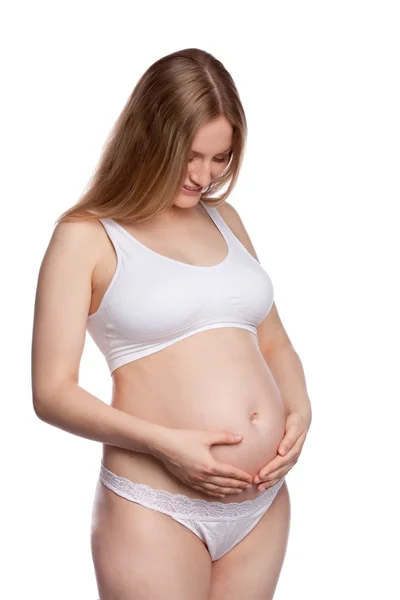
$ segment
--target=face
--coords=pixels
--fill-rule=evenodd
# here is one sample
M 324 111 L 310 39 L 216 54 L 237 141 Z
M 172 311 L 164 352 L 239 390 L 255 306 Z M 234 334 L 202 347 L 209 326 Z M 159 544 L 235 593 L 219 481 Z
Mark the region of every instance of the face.
M 174 204 L 181 208 L 189 208 L 195 206 L 200 199 L 203 188 L 205 188 L 223 172 L 229 162 L 233 130 L 231 125 L 225 117 L 221 117 L 200 127 L 194 138 L 189 156 L 187 173 Z M 201 189 L 192 193 L 184 189 L 183 186 Z

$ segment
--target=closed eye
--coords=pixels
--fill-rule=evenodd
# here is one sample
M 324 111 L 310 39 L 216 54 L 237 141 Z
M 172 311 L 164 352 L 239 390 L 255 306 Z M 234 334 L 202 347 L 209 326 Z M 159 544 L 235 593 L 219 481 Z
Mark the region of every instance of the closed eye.
M 220 163 L 222 163 L 228 161 L 229 157 L 230 156 L 227 156 L 221 159 L 215 158 L 214 161 Z M 191 158 L 187 160 L 189 161 L 187 162 L 191 162 L 193 159 L 193 158 Z

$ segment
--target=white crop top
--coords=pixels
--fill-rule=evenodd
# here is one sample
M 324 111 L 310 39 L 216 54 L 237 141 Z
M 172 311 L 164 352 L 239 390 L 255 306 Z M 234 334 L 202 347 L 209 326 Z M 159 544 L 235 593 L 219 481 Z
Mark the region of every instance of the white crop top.
M 217 209 L 200 201 L 225 240 L 228 249 L 226 258 L 214 266 L 194 266 L 159 254 L 141 243 L 123 227 L 111 219 L 99 219 L 115 248 L 117 259 L 116 270 L 96 312 L 87 317 L 87 330 L 107 361 L 110 373 L 125 364 L 151 354 L 193 334 L 209 329 L 225 327 L 245 328 L 257 336 L 257 327 L 270 310 L 273 303 L 273 287 L 270 277 L 261 265 L 246 249 L 224 221 Z

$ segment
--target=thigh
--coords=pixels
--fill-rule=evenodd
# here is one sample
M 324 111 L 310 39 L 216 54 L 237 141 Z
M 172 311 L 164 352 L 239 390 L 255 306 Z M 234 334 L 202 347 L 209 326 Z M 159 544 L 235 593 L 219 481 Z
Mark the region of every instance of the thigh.
M 287 485 L 285 480 L 273 502 L 261 519 L 251 532 L 229 552 L 218 560 L 212 563 L 211 593 L 210 600 L 260 600 L 271 600 L 274 594 L 285 556 L 290 526 L 290 500 Z
M 91 541 L 92 555 L 100 600 L 155 600 L 169 598 L 177 600 L 208 600 L 209 596 L 211 575 L 211 560 L 208 552 L 202 541 L 191 531 L 165 514 L 142 506 L 119 496 L 107 488 L 99 481 L 97 485 L 92 518 Z

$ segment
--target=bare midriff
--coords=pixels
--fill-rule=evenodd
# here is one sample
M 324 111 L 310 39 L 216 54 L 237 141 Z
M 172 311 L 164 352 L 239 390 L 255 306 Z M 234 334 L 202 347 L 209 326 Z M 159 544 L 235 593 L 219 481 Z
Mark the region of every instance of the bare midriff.
M 173 429 L 191 429 L 211 431 L 229 431 L 242 433 L 243 439 L 238 443 L 211 446 L 211 453 L 215 459 L 242 469 L 254 477 L 265 465 L 275 457 L 285 429 L 284 409 L 279 389 L 259 348 L 257 337 L 250 331 L 234 327 L 222 327 L 196 333 L 146 357 L 130 362 L 114 371 L 112 405 L 117 408 L 142 419 Z M 223 499 L 208 495 L 186 485 L 173 475 L 160 460 L 149 454 L 135 452 L 108 445 L 103 445 L 103 463 L 111 471 L 134 482 L 147 484 L 154 488 L 215 502 L 239 502 L 255 498 L 261 493 L 255 485 L 238 494 L 227 494 Z

